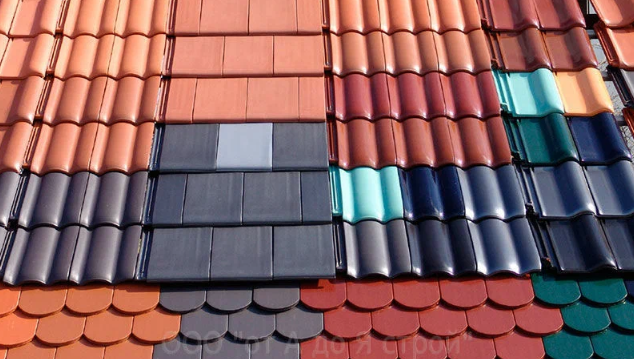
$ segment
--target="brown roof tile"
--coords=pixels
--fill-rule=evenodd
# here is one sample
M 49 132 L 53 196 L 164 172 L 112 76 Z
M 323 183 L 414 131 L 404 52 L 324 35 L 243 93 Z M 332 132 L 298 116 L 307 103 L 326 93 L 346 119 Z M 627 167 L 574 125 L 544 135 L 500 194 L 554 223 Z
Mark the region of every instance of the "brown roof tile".
M 316 122 L 325 121 L 325 93 L 323 77 L 279 77 L 281 78 L 193 79 L 172 78 L 167 87 L 165 99 L 161 107 L 160 120 L 169 123 L 240 122 L 295 122 L 299 121 Z
M 629 70 L 634 70 L 634 25 L 617 29 L 608 28 L 605 23 L 599 22 L 594 27 L 597 33 L 599 39 L 605 52 L 608 62 L 612 66 Z
M 0 52 L 4 52 L 0 65 L 0 79 L 23 79 L 32 76 L 38 76 L 42 77 L 46 74 L 51 55 L 52 55 L 55 41 L 53 35 L 47 34 L 41 34 L 31 38 L 8 38 L 4 35 L 0 35 Z
M 29 147 L 33 126 L 29 123 L 23 122 L 19 122 L 9 126 L 0 126 L 0 171 L 8 171 L 20 172 L 25 162 L 27 150 Z
M 568 31 L 562 32 L 542 32 L 535 28 L 529 28 L 519 32 L 501 32 L 491 33 L 490 37 L 493 44 L 493 60 L 499 68 L 511 71 L 533 71 L 539 68 L 547 68 L 553 70 L 569 70 L 576 71 L 589 67 L 597 67 L 598 63 L 585 29 L 580 27 L 575 27 Z
M 576 26 L 585 27 L 585 21 L 577 0 L 478 0 L 481 10 L 482 20 L 485 26 L 497 31 L 519 31 L 530 27 L 534 27 L 544 30 L 566 30 Z
M 43 78 L 35 76 L 31 76 L 23 80 L 8 80 L 0 81 L 0 125 L 9 125 L 19 121 L 24 121 L 32 123 L 36 116 L 45 82 Z
M 400 32 L 390 35 L 379 32 L 374 32 L 364 35 L 352 32 L 341 35 L 331 35 L 332 47 L 332 61 L 333 73 L 340 76 L 345 76 L 352 73 L 371 75 L 382 72 L 386 72 L 392 75 L 396 75 L 406 72 L 416 73 L 422 75 L 434 71 L 450 74 L 459 71 L 478 73 L 490 69 L 491 60 L 485 34 L 481 29 L 466 34 L 460 31 L 451 31 L 441 34 L 431 31 L 422 32 L 415 35 L 408 32 Z
M 406 31 L 416 34 L 423 31 L 432 30 L 441 33 L 451 30 L 457 30 L 467 32 L 480 28 L 477 5 L 474 1 L 464 0 L 433 0 L 427 1 L 393 0 L 366 1 L 362 0 L 329 0 L 330 15 L 329 20 L 330 28 L 332 32 L 340 35 L 349 32 L 357 32 L 365 34 L 374 31 L 380 31 L 391 34 L 401 31 Z
M 634 23 L 634 3 L 630 0 L 591 0 L 594 7 L 597 13 L 602 20 L 602 21 L 606 23 L 608 27 L 624 27 Z
M 330 121 L 329 142 L 335 148 L 331 148 L 331 162 L 343 168 L 350 169 L 363 166 L 378 168 L 397 165 L 403 168 L 410 168 L 422 165 L 436 167 L 447 165 L 456 165 L 464 168 L 476 165 L 482 165 L 493 167 L 511 163 L 511 154 L 503 122 L 499 116 L 485 120 L 469 117 L 454 122 L 442 116 L 429 121 L 417 118 L 411 118 L 401 122 L 387 118 L 372 122 L 361 119 L 348 122 Z

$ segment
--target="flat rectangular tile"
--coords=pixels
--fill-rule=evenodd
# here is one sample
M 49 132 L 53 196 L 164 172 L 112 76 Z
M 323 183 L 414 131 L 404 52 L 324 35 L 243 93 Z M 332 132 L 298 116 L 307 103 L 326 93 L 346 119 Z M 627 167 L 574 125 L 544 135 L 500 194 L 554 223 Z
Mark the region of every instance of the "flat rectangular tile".
M 189 174 L 187 177 L 187 188 L 185 198 L 183 217 L 183 225 L 237 225 L 241 224 L 242 220 L 243 186 L 243 173 L 215 173 L 213 174 Z
M 245 173 L 244 186 L 243 224 L 273 224 L 296 223 L 300 222 L 302 214 L 301 210 L 300 173 L 296 172 L 269 172 L 265 173 Z
M 332 225 L 321 225 L 319 226 L 282 226 L 274 228 L 274 256 L 273 260 L 274 266 L 274 278 L 279 279 L 302 278 L 323 278 L 335 276 L 335 261 Z
M 301 172 L 301 190 L 302 212 L 302 223 L 324 223 L 331 222 L 332 218 L 331 211 L 330 184 L 328 171 L 321 171 L 319 172 Z
M 185 199 L 187 176 L 186 174 L 166 174 L 158 177 L 151 210 L 151 223 L 154 225 L 178 225 L 182 224 L 183 214 L 183 207 Z
M 212 246 L 212 228 L 181 228 L 155 229 L 151 238 L 147 276 L 147 281 L 205 281 L 209 279 L 210 257 Z
M 211 255 L 211 266 L 210 279 L 215 280 L 265 280 L 273 278 L 273 235 L 271 227 L 235 227 L 231 228 L 214 228 L 213 239 L 213 245 Z
M 299 123 L 295 124 L 279 123 L 273 124 L 273 166 L 274 170 L 304 170 L 327 169 L 328 163 L 328 148 L 326 126 L 324 123 Z
M 173 172 L 184 171 L 193 172 L 212 171 L 216 169 L 216 165 L 218 134 L 219 124 L 189 124 L 187 125 L 169 125 L 165 126 L 163 138 L 160 150 L 159 161 L 159 170 L 163 172 Z
M 258 170 L 271 170 L 272 166 L 273 136 L 273 124 L 269 123 L 264 123 L 260 124 L 221 124 L 219 132 L 217 163 L 217 168 L 219 171 Z

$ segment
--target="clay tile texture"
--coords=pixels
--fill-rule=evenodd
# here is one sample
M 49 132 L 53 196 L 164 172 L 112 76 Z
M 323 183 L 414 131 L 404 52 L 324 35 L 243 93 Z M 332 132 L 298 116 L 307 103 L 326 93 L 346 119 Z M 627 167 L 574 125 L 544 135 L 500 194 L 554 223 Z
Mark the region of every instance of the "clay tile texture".
M 632 6 L 634 3 L 630 0 L 591 0 L 594 8 L 601 19 L 608 27 L 614 28 L 625 27 L 634 23 L 634 9 Z
M 634 70 L 634 26 L 631 25 L 627 27 L 614 29 L 607 26 L 604 22 L 599 22 L 594 27 L 598 37 L 604 50 L 609 64 L 615 67 L 628 70 Z
M 0 319 L 0 345 L 8 358 L 119 358 L 123 357 L 152 358 L 153 345 L 174 339 L 180 329 L 180 314 L 169 313 L 158 307 L 160 291 L 159 287 L 140 284 L 112 286 L 99 284 L 72 288 L 61 286 L 42 288 L 24 286 L 20 287 L 0 287 L 0 299 L 2 315 Z
M 483 23 L 486 27 L 496 31 L 519 31 L 531 27 L 537 28 L 541 30 L 567 30 L 575 26 L 585 27 L 585 23 L 583 15 L 578 2 L 575 0 L 477 0 L 479 4 Z M 607 0 L 607 2 L 613 2 L 613 0 Z M 622 0 L 627 3 L 630 0 Z

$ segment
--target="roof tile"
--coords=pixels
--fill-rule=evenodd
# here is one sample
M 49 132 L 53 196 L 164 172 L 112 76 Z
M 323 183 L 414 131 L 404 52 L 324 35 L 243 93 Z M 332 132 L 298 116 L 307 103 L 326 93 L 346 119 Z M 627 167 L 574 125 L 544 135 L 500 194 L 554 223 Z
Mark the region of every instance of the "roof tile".
M 467 320 L 464 310 L 452 309 L 443 305 L 439 305 L 419 312 L 419 318 L 421 327 L 423 331 L 433 336 L 448 337 L 454 336 L 463 332 L 467 329 Z
M 568 116 L 593 116 L 603 112 L 614 112 L 613 104 L 605 84 L 599 71 L 595 68 L 587 68 L 579 72 L 555 72 L 555 78 L 563 103 L 565 114 Z
M 2 42 L 6 42 L 6 49 L 0 65 L 0 79 L 23 79 L 32 76 L 37 76 L 42 77 L 46 74 L 51 55 L 52 55 L 55 41 L 52 35 L 46 34 L 41 34 L 31 38 L 3 38 L 4 35 L 0 35 L 0 48 L 3 48 Z
M 440 290 L 438 281 L 435 279 L 421 279 L 413 280 L 408 278 L 406 279 L 397 279 L 393 280 L 393 284 L 394 300 L 400 305 L 410 309 L 424 309 L 438 304 L 440 297 Z
M 634 23 L 634 11 L 631 0 L 592 0 L 592 4 L 602 21 L 606 23 L 610 27 L 615 28 L 627 26 Z
M 556 113 L 564 113 L 564 106 L 561 97 L 557 88 L 557 83 L 552 72 L 546 69 L 539 69 L 529 73 L 503 73 L 499 71 L 494 71 L 495 79 L 501 105 L 503 110 L 516 117 L 541 117 Z
M 334 336 L 346 339 L 352 339 L 361 337 L 370 332 L 372 326 L 370 313 L 358 311 L 348 307 L 343 307 L 324 313 L 324 330 Z
M 382 308 L 387 306 L 393 301 L 393 290 L 390 280 L 374 281 L 367 281 L 369 282 L 359 281 L 348 281 L 346 293 L 348 302 L 358 308 L 366 310 L 373 310 Z
M 38 114 L 38 108 L 45 82 L 41 77 L 32 76 L 22 80 L 8 80 L 0 81 L 0 124 L 5 125 L 10 125 L 19 121 L 23 121 L 32 123 Z
M 384 341 L 373 335 L 367 335 L 369 336 L 362 337 L 349 342 L 349 347 L 350 359 L 396 359 L 398 356 L 396 341 Z
M 31 124 L 24 122 L 20 122 L 9 126 L 0 126 L 0 153 L 3 153 L 0 157 L 0 171 L 12 171 L 17 173 L 21 172 L 23 166 L 24 166 L 33 128 Z
M 129 315 L 146 313 L 153 310 L 158 304 L 160 296 L 159 288 L 156 286 L 145 286 L 141 287 L 133 284 L 123 284 L 117 286 L 115 289 L 112 301 L 114 307 L 121 312 Z
M 157 309 L 135 316 L 132 331 L 133 335 L 139 340 L 145 343 L 152 344 L 168 341 L 175 338 L 180 328 L 180 315 L 175 315 L 161 309 Z
M 471 308 L 481 305 L 487 299 L 487 295 L 485 283 L 482 279 L 459 279 L 453 280 L 441 279 L 439 282 L 441 297 L 443 301 L 455 307 L 464 309 Z
M 67 309 L 78 314 L 89 315 L 101 312 L 107 309 L 112 303 L 114 288 L 111 286 L 105 286 L 101 284 L 94 284 L 85 286 L 69 288 L 65 304 Z
M 585 23 L 584 18 L 578 3 L 574 0 L 567 0 L 563 1 L 555 0 L 504 0 L 500 1 L 490 0 L 479 0 L 483 23 L 488 27 L 496 31 L 516 31 L 525 29 L 529 27 L 536 27 L 542 30 L 566 30 L 576 26 L 585 27 Z
M 326 336 L 322 335 L 310 340 L 301 343 L 301 358 L 322 359 L 349 359 L 348 341 L 333 340 Z
M 512 311 L 498 308 L 494 306 L 485 304 L 485 305 L 471 309 L 466 312 L 469 328 L 479 334 L 493 337 L 502 335 L 510 332 L 515 326 L 515 319 Z
M 588 164 L 603 164 L 623 159 L 630 159 L 631 155 L 629 150 L 625 144 L 622 134 L 613 115 L 608 113 L 603 113 L 592 117 L 573 117 L 569 119 L 570 130 L 575 140 L 580 156 L 581 161 Z
M 347 286 L 345 280 L 333 280 L 321 279 L 314 283 L 302 283 L 301 290 L 301 302 L 305 305 L 316 310 L 331 310 L 341 306 L 345 303 L 347 297 L 346 290 Z
M 418 316 L 416 312 L 401 309 L 394 306 L 390 306 L 386 308 L 372 313 L 372 322 L 373 330 L 380 335 L 393 338 L 400 338 L 409 336 L 419 330 L 420 326 Z
M 403 339 L 398 341 L 398 348 L 399 358 L 404 359 L 445 359 L 447 355 L 446 341 L 442 338 L 434 336 L 428 336 L 422 333 L 420 333 L 412 337 Z
M 96 345 L 89 342 L 85 339 L 81 339 L 71 344 L 56 349 L 55 358 L 62 359 L 84 358 L 87 359 L 102 359 L 105 351 L 105 347 Z
M 56 313 L 62 310 L 65 304 L 67 293 L 67 287 L 28 287 L 23 289 L 20 298 L 19 307 L 21 311 L 29 315 L 36 317 L 44 316 Z
M 508 335 L 494 339 L 497 356 L 501 359 L 522 359 L 543 358 L 545 355 L 544 347 L 541 339 L 539 338 L 532 337 L 517 331 L 513 331 Z
M 0 317 L 4 316 L 13 312 L 17 309 L 21 292 L 21 288 L 10 286 L 4 284 L 0 284 Z
M 490 277 L 485 279 L 485 282 L 487 290 L 488 299 L 500 306 L 508 308 L 515 308 L 529 304 L 534 298 L 533 288 L 532 287 L 530 277 L 508 277 L 498 276 L 496 277 Z
M 51 348 L 44 346 L 41 342 L 34 341 L 19 347 L 9 349 L 7 352 L 7 358 L 14 359 L 42 358 L 43 359 L 52 359 L 56 357 L 56 353 L 55 348 Z
M 83 334 L 86 318 L 82 316 L 78 316 L 65 311 L 62 311 L 55 314 L 40 319 L 37 326 L 36 337 L 43 343 L 50 346 L 61 346 L 73 343 L 79 339 Z
M 94 343 L 104 345 L 111 345 L 125 341 L 130 335 L 132 331 L 133 321 L 133 317 L 127 316 L 111 308 L 111 309 L 101 313 L 87 317 L 85 327 L 84 334 L 87 339 Z
M 104 352 L 104 359 L 114 359 L 122 357 L 132 357 L 142 359 L 149 359 L 152 357 L 153 349 L 151 345 L 145 345 L 134 340 L 128 340 L 111 346 L 107 346 Z
M 35 335 L 38 319 L 24 314 L 20 311 L 17 311 L 0 318 L 0 344 L 3 346 L 10 346 L 8 347 L 18 346 L 30 342 Z
M 487 359 L 492 359 L 496 358 L 496 352 L 494 343 L 492 339 L 479 337 L 469 332 L 465 332 L 459 336 L 454 337 L 447 340 L 447 348 L 448 356 L 453 359 L 468 359 L 472 358 Z

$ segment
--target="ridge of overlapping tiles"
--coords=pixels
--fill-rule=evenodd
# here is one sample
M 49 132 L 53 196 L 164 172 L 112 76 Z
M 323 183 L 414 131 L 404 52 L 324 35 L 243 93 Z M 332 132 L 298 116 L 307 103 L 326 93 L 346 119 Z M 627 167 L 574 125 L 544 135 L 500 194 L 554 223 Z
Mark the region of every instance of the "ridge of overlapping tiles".
M 590 276 L 554 277 L 547 274 L 534 274 L 532 278 L 536 301 L 547 308 L 559 308 L 563 321 L 563 330 L 544 338 L 545 351 L 549 357 L 571 359 L 595 357 L 613 359 L 631 357 L 634 347 L 634 326 L 632 320 L 634 316 L 634 304 L 631 297 L 634 292 L 634 286 L 632 281 L 619 276 Z
M 180 327 L 180 315 L 167 312 L 159 306 L 159 288 L 154 286 L 136 285 L 124 285 L 114 286 L 96 285 L 79 287 L 0 287 L 0 354 L 9 358 L 118 358 L 126 357 L 151 358 L 154 344 L 171 340 L 177 335 Z

